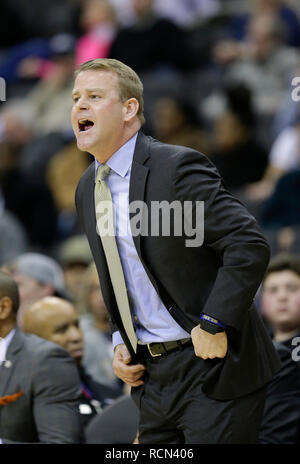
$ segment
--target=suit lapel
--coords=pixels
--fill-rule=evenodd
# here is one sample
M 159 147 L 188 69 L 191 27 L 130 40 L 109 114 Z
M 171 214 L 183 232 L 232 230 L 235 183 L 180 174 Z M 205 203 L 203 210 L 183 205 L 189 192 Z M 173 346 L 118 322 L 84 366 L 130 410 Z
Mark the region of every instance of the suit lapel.
M 146 183 L 149 172 L 149 168 L 145 164 L 149 157 L 149 140 L 141 131 L 138 135 L 132 164 L 130 181 L 129 194 L 129 204 L 136 201 L 144 201 L 145 197 L 145 193 Z M 133 240 L 138 254 L 140 259 L 142 260 L 141 251 L 141 237 L 139 233 L 139 235 L 133 234 Z M 130 213 L 130 220 L 134 214 Z M 143 217 L 141 219 L 141 230 L 142 226 Z
M 7 351 L 6 356 L 6 364 L 2 365 L 0 371 L 0 396 L 5 396 L 8 391 L 9 382 L 17 366 L 17 356 L 24 344 L 23 336 L 19 329 L 17 329 L 12 339 Z M 11 393 L 17 393 L 15 392 L 8 392 Z
M 129 195 L 129 202 L 130 204 L 135 201 L 145 201 L 145 192 L 147 180 L 150 170 L 151 169 L 147 166 L 147 162 L 150 157 L 150 137 L 145 136 L 142 132 L 139 132 L 136 144 L 131 171 Z M 147 266 L 143 258 L 141 247 L 141 235 L 132 234 L 137 253 L 149 278 L 159 296 L 160 294 L 156 281 Z M 144 212 L 141 217 L 141 230 L 143 230 L 143 215 L 148 213 Z M 129 215 L 131 220 L 133 213 Z M 147 224 L 148 222 L 148 216 L 147 218 Z

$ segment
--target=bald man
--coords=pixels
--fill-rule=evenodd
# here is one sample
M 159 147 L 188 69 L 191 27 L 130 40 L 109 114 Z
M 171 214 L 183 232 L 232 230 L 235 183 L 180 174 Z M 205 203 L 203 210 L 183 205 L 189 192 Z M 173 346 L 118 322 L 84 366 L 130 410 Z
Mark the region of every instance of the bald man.
M 66 300 L 56 297 L 46 297 L 39 300 L 26 309 L 24 315 L 24 331 L 30 333 L 37 335 L 59 345 L 65 349 L 75 361 L 77 365 L 81 383 L 82 394 L 79 407 L 84 427 L 86 427 L 92 418 L 106 406 L 122 394 L 121 388 L 116 388 L 99 383 L 86 373 L 80 362 L 83 356 L 84 344 L 82 331 L 79 325 L 79 320 L 74 306 Z
M 16 326 L 16 322 L 19 305 L 19 293 L 17 284 L 9 274 L 0 271 L 0 339 L 1 345 L 0 358 L 0 443 L 80 443 L 83 439 L 82 428 L 78 412 L 80 392 L 80 383 L 76 367 L 68 354 L 56 345 L 33 335 L 22 333 Z

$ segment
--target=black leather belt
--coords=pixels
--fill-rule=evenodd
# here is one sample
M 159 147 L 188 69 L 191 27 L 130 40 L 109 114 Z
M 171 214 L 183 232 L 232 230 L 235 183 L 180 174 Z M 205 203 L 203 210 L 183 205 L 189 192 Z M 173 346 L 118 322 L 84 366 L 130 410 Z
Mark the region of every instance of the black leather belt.
M 148 348 L 148 351 L 152 357 L 156 357 L 168 354 L 170 352 L 177 350 L 181 350 L 186 346 L 192 343 L 191 337 L 179 340 L 166 342 L 154 343 L 152 343 L 144 345 L 138 345 L 139 347 Z

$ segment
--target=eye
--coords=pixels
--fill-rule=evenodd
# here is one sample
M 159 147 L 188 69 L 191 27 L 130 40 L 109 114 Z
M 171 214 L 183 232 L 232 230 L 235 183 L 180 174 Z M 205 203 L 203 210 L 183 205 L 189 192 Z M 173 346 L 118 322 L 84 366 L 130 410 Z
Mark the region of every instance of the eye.
M 69 326 L 65 324 L 61 326 L 60 326 L 55 329 L 55 333 L 59 334 L 63 334 L 67 331 L 68 327 Z
M 296 285 L 291 284 L 287 286 L 287 290 L 291 292 L 294 292 L 298 291 L 298 286 Z
M 101 95 L 92 94 L 90 98 L 94 100 L 102 98 L 99 96 Z
M 77 96 L 75 96 L 72 98 L 74 103 L 77 103 L 79 99 L 79 97 Z

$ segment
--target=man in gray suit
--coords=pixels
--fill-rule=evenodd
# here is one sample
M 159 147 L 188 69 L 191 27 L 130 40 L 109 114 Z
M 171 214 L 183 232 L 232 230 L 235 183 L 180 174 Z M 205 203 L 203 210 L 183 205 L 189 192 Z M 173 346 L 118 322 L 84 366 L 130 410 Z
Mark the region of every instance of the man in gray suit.
M 67 352 L 57 345 L 30 334 L 23 334 L 16 326 L 16 318 L 19 305 L 19 296 L 17 284 L 10 275 L 0 272 L 0 443 L 82 443 L 82 435 L 78 407 L 78 400 L 80 393 L 78 373 L 74 362 Z

